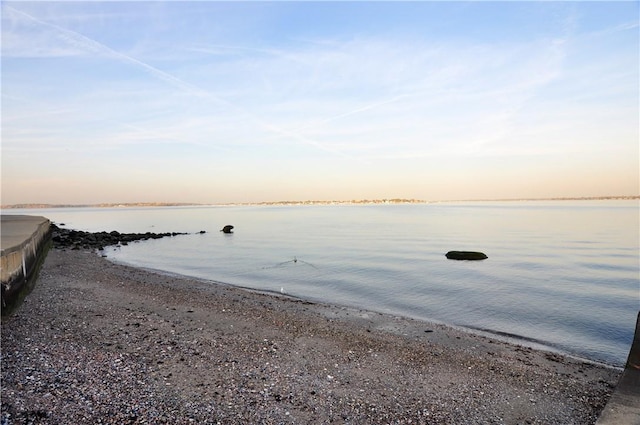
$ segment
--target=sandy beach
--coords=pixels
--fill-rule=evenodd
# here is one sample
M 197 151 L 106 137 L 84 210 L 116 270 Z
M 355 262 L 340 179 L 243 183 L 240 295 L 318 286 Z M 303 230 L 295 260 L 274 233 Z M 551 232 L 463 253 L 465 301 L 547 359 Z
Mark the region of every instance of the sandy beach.
M 277 294 L 266 294 L 128 267 L 110 262 L 90 251 L 51 249 L 35 287 L 19 311 L 2 321 L 2 424 L 322 424 L 593 424 L 607 401 L 622 370 L 508 343 L 440 325 L 344 307 L 312 303 Z

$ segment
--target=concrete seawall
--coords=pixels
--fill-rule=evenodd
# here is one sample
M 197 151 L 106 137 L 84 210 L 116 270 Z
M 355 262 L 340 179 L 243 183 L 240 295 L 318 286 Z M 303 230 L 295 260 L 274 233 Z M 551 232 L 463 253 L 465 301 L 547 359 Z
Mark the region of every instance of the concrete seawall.
M 22 300 L 33 286 L 37 276 L 37 272 L 45 257 L 51 242 L 50 222 L 46 217 L 18 215 L 1 215 L 1 235 L 0 275 L 2 306 L 2 315 L 10 313 Z
M 625 368 L 613 394 L 595 425 L 640 425 L 640 312 L 638 315 L 634 337 Z

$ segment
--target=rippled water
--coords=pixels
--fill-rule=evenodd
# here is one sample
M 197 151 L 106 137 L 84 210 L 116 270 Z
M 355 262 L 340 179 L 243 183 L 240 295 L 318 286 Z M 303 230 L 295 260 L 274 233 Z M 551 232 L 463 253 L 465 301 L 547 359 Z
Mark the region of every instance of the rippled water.
M 593 360 L 622 365 L 626 359 L 639 307 L 639 210 L 637 201 L 539 201 L 531 202 L 422 204 L 418 205 L 223 207 L 77 209 L 30 210 L 71 228 L 94 231 L 151 232 L 177 231 L 206 233 L 141 242 L 105 251 L 115 261 L 268 291 L 276 291 L 307 299 L 359 307 L 517 336 L 539 344 Z M 478 263 L 447 260 L 443 255 L 450 250 L 481 250 L 490 257 Z M 218 231 L 224 224 L 234 224 L 235 233 L 228 236 Z

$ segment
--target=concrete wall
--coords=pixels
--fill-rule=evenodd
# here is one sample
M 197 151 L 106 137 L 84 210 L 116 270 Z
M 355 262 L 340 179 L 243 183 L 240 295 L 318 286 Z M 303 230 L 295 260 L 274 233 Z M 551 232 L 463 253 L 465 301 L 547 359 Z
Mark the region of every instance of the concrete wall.
M 39 267 L 46 256 L 51 240 L 50 221 L 44 217 L 24 216 L 6 216 L 2 215 L 1 235 L 2 247 L 0 257 L 0 275 L 2 306 L 2 313 L 5 314 L 15 306 L 33 286 Z
M 629 354 L 625 369 L 611 398 L 607 404 L 596 424 L 597 425 L 640 425 L 640 312 L 636 322 L 634 338 Z

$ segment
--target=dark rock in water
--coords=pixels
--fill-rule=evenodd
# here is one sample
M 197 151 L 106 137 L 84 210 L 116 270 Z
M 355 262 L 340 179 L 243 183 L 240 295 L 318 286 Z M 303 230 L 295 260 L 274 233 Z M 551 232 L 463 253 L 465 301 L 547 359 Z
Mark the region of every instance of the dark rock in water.
M 223 227 L 224 228 L 220 230 L 224 233 L 230 234 L 228 233 L 233 233 L 232 230 L 235 227 L 231 225 L 227 225 Z
M 205 234 L 207 232 L 204 230 L 202 230 L 197 233 L 201 234 Z
M 485 254 L 481 252 L 467 251 L 450 251 L 446 253 L 446 259 L 459 260 L 483 260 L 489 258 Z

